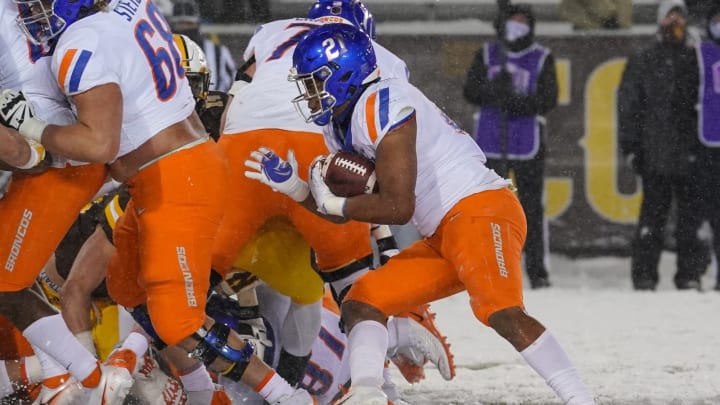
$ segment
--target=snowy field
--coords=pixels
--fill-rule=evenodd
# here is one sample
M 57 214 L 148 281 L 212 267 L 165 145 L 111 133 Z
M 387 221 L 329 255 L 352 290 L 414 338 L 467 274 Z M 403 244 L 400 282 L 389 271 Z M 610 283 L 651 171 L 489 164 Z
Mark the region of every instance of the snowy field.
M 704 292 L 675 290 L 672 283 L 675 255 L 663 254 L 661 265 L 661 282 L 656 292 L 634 292 L 631 287 L 629 272 L 629 259 L 611 257 L 575 260 L 553 254 L 551 272 L 552 288 L 539 291 L 527 290 L 525 295 L 527 310 L 555 333 L 594 393 L 598 404 L 639 405 L 720 405 L 720 292 L 713 291 L 715 274 L 706 274 L 703 280 Z M 437 323 L 452 345 L 458 374 L 452 382 L 445 382 L 434 369 L 426 370 L 426 380 L 411 386 L 397 373 L 395 378 L 406 400 L 414 405 L 464 404 L 471 405 L 529 404 L 560 404 L 541 378 L 534 373 L 511 346 L 473 318 L 464 293 L 433 303 L 432 307 L 438 314 Z

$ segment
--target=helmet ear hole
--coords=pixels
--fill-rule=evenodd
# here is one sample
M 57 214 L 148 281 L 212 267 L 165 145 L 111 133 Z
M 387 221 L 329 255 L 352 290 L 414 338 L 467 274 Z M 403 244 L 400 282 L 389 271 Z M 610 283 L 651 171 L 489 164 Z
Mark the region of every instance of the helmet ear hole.
M 347 72 L 342 76 L 340 77 L 339 82 L 343 83 L 348 81 L 352 75 L 353 72 Z

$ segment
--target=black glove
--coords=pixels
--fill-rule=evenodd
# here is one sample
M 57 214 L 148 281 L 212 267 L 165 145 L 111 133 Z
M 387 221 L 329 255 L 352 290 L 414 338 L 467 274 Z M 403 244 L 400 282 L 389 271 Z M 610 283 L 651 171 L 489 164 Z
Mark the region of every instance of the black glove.
M 512 74 L 503 69 L 496 77 L 489 81 L 486 91 L 487 97 L 491 100 L 491 104 L 499 107 L 503 103 L 505 99 L 513 94 Z
M 521 107 L 526 101 L 528 97 L 520 95 L 512 94 L 507 94 L 499 100 L 498 108 L 502 111 L 509 114 L 514 115 L 523 115 Z

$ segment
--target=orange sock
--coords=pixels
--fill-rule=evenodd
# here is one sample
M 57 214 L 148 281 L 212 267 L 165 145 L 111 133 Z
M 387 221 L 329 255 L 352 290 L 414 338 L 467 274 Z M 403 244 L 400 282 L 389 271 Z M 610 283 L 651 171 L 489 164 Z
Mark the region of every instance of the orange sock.
M 87 388 L 93 388 L 98 386 L 102 376 L 102 374 L 99 361 L 96 368 L 91 372 L 91 374 L 82 381 L 82 385 Z

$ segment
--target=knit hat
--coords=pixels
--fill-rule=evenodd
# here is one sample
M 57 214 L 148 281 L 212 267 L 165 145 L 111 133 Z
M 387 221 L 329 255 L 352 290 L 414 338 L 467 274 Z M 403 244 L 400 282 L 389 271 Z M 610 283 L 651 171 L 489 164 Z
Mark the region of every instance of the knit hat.
M 679 8 L 681 12 L 687 15 L 688 11 L 686 6 L 684 0 L 664 0 L 658 5 L 657 22 L 658 26 L 666 16 L 674 9 Z

